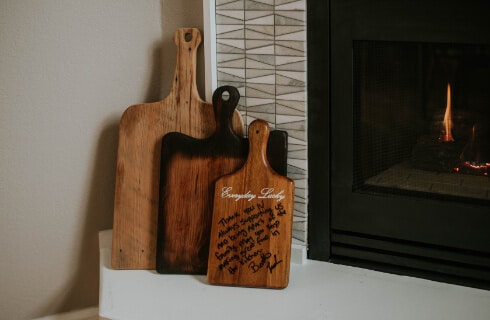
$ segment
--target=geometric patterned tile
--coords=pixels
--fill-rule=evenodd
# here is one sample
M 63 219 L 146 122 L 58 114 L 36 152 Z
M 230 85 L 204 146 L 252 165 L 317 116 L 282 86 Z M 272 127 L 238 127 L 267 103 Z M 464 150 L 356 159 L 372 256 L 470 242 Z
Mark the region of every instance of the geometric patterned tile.
M 223 10 L 221 12 L 217 13 L 216 18 L 216 22 L 223 25 L 237 25 L 243 23 L 244 16 L 243 15 L 239 15 L 233 14 L 235 12 L 231 11 L 227 11 Z
M 274 84 L 275 82 L 274 83 L 275 78 L 273 74 L 265 74 L 267 75 L 257 76 L 251 77 L 247 79 L 247 83 L 248 82 L 255 84 Z
M 306 145 L 306 135 L 304 131 L 303 131 L 305 127 L 305 122 L 292 122 L 294 123 L 282 124 L 277 124 L 276 127 L 278 129 L 287 131 L 290 138 L 290 142 L 296 141 L 293 143 L 299 144 L 304 143 L 302 144 Z
M 252 60 L 261 63 L 263 68 L 275 69 L 275 56 L 273 55 L 267 55 L 251 54 L 247 54 L 246 58 L 248 59 L 246 60 Z
M 306 25 L 306 22 L 305 17 L 303 12 L 299 11 L 278 11 L 276 10 L 274 15 L 275 19 L 275 25 L 284 26 L 297 26 Z
M 231 60 L 220 62 L 218 65 L 218 67 L 223 68 L 238 68 L 245 69 L 246 63 L 246 62 L 245 58 L 240 58 L 238 59 Z
M 299 116 L 304 118 L 304 111 L 300 111 L 293 108 L 291 108 L 281 105 L 276 101 L 276 112 L 278 115 L 282 115 Z
M 275 53 L 276 56 L 281 56 L 292 57 L 290 56 L 302 57 L 304 54 L 306 50 L 306 42 L 302 41 L 282 41 L 276 40 L 275 43 L 277 47 L 276 50 L 281 50 Z M 295 54 L 289 54 L 291 53 L 297 53 Z
M 265 85 L 256 85 L 259 87 L 261 86 L 265 88 L 256 89 L 254 85 L 248 83 L 247 88 L 247 92 L 250 97 L 275 99 L 274 98 L 274 86 L 270 85 L 269 86 Z M 272 110 L 268 110 L 276 113 L 276 109 Z M 268 92 L 267 87 L 270 87 L 270 90 Z M 273 105 L 275 105 L 274 102 Z
M 282 128 L 292 130 L 305 130 L 305 117 L 303 116 L 292 116 L 276 114 L 276 124 Z
M 243 31 L 244 33 L 244 28 L 242 24 L 232 25 L 225 24 L 221 24 L 216 26 L 216 38 L 220 38 L 224 37 L 225 38 L 230 38 L 227 36 L 223 36 L 231 33 L 237 31 L 241 31 L 242 33 L 235 38 L 240 39 L 244 39 L 243 35 L 244 37 Z
M 225 39 L 221 39 L 217 41 L 217 43 L 216 47 L 217 53 L 224 54 L 244 54 L 244 50 L 240 48 L 245 46 L 244 42 L 242 43 L 237 42 L 235 45 L 229 45 L 232 44 L 230 39 L 227 43 Z
M 306 97 L 306 93 L 303 91 L 297 91 L 299 92 L 287 93 L 277 94 L 277 99 L 285 100 L 304 101 L 305 101 Z
M 245 3 L 244 10 L 248 11 L 257 10 L 264 10 L 266 11 L 274 9 L 274 1 L 272 0 L 263 1 L 258 0 L 254 1 L 250 0 L 246 0 Z
M 301 31 L 294 32 L 290 32 L 286 33 L 283 35 L 278 35 L 276 36 L 276 40 L 281 41 L 296 41 L 299 39 L 306 39 L 306 30 L 299 30 Z
M 217 43 L 221 45 L 223 47 L 227 47 L 234 48 L 236 51 L 238 48 L 238 52 L 245 50 L 245 43 L 246 43 L 243 39 L 239 39 L 229 38 L 228 39 L 224 38 L 221 38 L 217 40 Z
M 259 46 L 252 46 L 248 48 L 247 49 L 246 53 L 248 54 L 257 55 L 261 54 L 266 55 L 274 55 L 275 53 L 276 47 L 271 43 L 267 44 L 269 45 Z
M 306 0 L 215 0 L 217 78 L 219 86 L 226 84 L 237 86 L 241 96 L 238 108 L 243 115 L 246 126 L 256 119 L 262 119 L 268 122 L 272 129 L 284 130 L 288 132 L 288 176 L 295 181 L 295 204 L 293 226 L 293 237 L 306 245 L 307 233 L 307 204 L 308 192 L 307 183 L 308 179 L 307 156 L 307 127 L 306 114 L 307 110 L 306 91 Z
M 218 76 L 221 82 L 222 81 L 226 81 L 241 82 L 245 81 L 244 77 L 239 77 L 235 75 L 225 72 L 221 71 L 220 67 L 219 69 L 218 67 Z
M 276 77 L 276 96 L 278 99 L 282 99 L 280 97 L 284 95 L 291 94 L 302 94 L 304 91 L 304 86 L 302 82 L 296 81 L 293 79 L 288 79 L 288 85 L 279 85 Z M 295 83 L 300 83 L 296 86 L 294 86 Z M 290 100 L 299 100 L 297 99 L 287 99 Z M 302 100 L 300 99 L 300 101 L 304 101 Z
M 274 51 L 276 55 L 283 56 L 300 56 L 305 53 L 304 47 L 301 43 L 289 42 L 285 41 L 281 42 L 280 41 L 276 41 Z
M 243 10 L 243 5 L 244 7 L 243 0 L 235 1 L 237 0 L 227 0 L 229 1 L 223 0 L 216 0 L 216 8 L 220 7 L 218 8 L 221 10 Z
M 216 8 L 228 5 L 232 3 L 238 2 L 241 3 L 239 7 L 239 8 L 243 8 L 243 0 L 215 0 L 215 4 Z
M 297 0 L 299 1 L 281 1 L 277 0 L 279 1 L 275 1 L 276 7 L 275 5 L 275 9 L 276 11 L 283 10 L 293 10 L 298 11 L 305 10 L 305 1 Z
M 302 56 L 280 56 L 276 54 L 275 57 L 276 67 L 277 69 L 286 70 L 294 70 L 297 68 L 289 69 L 288 68 L 292 65 L 296 65 L 294 64 L 302 63 L 306 68 L 306 59 Z M 306 71 L 305 67 L 302 71 Z
M 247 68 L 254 69 L 262 69 L 262 70 L 266 69 L 275 70 L 274 66 L 270 64 L 262 62 L 262 61 L 251 58 L 250 55 L 247 55 L 246 64 Z
M 274 40 L 274 27 L 272 26 L 266 26 L 258 25 L 260 26 L 247 25 L 247 27 L 243 29 L 245 33 L 244 35 L 246 40 Z
M 217 45 L 217 63 L 221 63 L 229 61 L 243 59 L 245 58 L 245 54 L 243 53 L 237 52 L 239 53 L 229 53 L 219 50 L 220 45 Z
M 296 110 L 300 112 L 304 115 L 306 116 L 306 111 L 307 113 L 306 106 L 306 102 L 304 101 L 296 101 L 284 100 L 280 100 L 276 99 L 276 104 L 280 106 L 285 108 L 292 109 Z
M 274 29 L 274 35 L 276 36 L 276 40 L 285 35 L 287 35 L 292 34 L 298 32 L 302 32 L 300 31 L 306 32 L 306 26 L 304 25 L 295 25 L 297 26 L 284 25 L 278 26 L 280 25 L 276 25 Z M 298 37 L 291 40 L 297 40 L 295 41 L 307 39 L 305 38 L 307 37 L 302 36 L 304 37 Z
M 249 68 L 248 64 L 246 69 L 245 72 L 247 79 L 252 79 L 265 77 L 270 76 L 274 76 L 275 74 L 273 69 L 255 69 Z M 274 84 L 275 82 L 276 81 L 272 81 L 271 84 Z M 275 77 L 272 78 L 275 79 Z M 253 81 L 251 82 L 256 82 L 254 81 Z
M 271 15 L 259 16 L 258 16 L 250 20 L 245 21 L 245 25 L 261 25 L 265 26 L 269 25 L 270 26 L 274 25 L 274 15 L 270 14 Z
M 274 11 L 272 10 L 245 10 L 244 13 L 245 25 L 263 25 L 265 26 L 270 25 L 274 25 Z

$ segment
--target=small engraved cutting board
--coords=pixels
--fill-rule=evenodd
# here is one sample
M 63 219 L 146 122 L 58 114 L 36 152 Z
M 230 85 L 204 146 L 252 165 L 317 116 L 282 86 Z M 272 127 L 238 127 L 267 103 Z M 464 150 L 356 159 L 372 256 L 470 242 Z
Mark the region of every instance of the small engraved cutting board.
M 266 148 L 270 130 L 266 121 L 256 119 L 249 127 L 248 136 L 250 145 L 247 161 L 237 172 L 219 178 L 215 185 L 207 277 L 210 284 L 281 289 L 287 287 L 289 278 L 294 198 L 294 182 L 290 179 L 275 172 L 268 163 L 266 155 Z

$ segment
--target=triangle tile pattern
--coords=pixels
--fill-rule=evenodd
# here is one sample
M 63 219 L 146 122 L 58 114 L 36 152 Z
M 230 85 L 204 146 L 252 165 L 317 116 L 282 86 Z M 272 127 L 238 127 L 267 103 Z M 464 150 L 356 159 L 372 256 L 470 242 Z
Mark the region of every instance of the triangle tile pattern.
M 241 95 L 239 107 L 247 126 L 254 120 L 259 118 L 267 121 L 272 128 L 288 131 L 288 176 L 295 180 L 295 207 L 293 227 L 293 237 L 306 245 L 307 233 L 307 132 L 306 114 L 307 110 L 306 91 L 306 0 L 215 0 L 216 16 L 216 53 L 218 85 L 232 85 L 238 88 Z

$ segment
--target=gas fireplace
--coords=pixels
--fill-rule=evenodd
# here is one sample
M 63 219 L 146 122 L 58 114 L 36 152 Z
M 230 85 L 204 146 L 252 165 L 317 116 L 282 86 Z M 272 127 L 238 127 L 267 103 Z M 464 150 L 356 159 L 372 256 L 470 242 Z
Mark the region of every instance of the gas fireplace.
M 490 76 L 490 45 L 421 43 L 420 42 L 353 41 L 353 53 L 354 167 L 354 189 L 361 191 L 381 191 L 398 194 L 419 192 L 434 198 L 452 197 L 490 201 L 489 171 L 490 167 Z
M 487 1 L 413 1 L 309 0 L 308 5 L 308 66 L 310 205 L 309 238 L 309 258 L 324 260 L 489 289 L 490 285 L 490 19 L 490 6 Z

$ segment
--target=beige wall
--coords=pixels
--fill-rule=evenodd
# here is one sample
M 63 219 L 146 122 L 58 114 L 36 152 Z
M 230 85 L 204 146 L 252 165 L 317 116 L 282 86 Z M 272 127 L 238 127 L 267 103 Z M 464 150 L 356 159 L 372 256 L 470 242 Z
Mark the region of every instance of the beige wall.
M 98 301 L 98 256 L 97 231 L 112 228 L 112 216 L 118 118 L 127 106 L 136 103 L 160 100 L 168 93 L 175 63 L 175 48 L 171 38 L 176 28 L 191 26 L 202 28 L 202 1 L 192 0 L 1 0 L 0 5 L 0 314 L 0 319 L 26 319 L 96 305 Z M 204 94 L 203 55 L 201 49 L 198 88 Z

